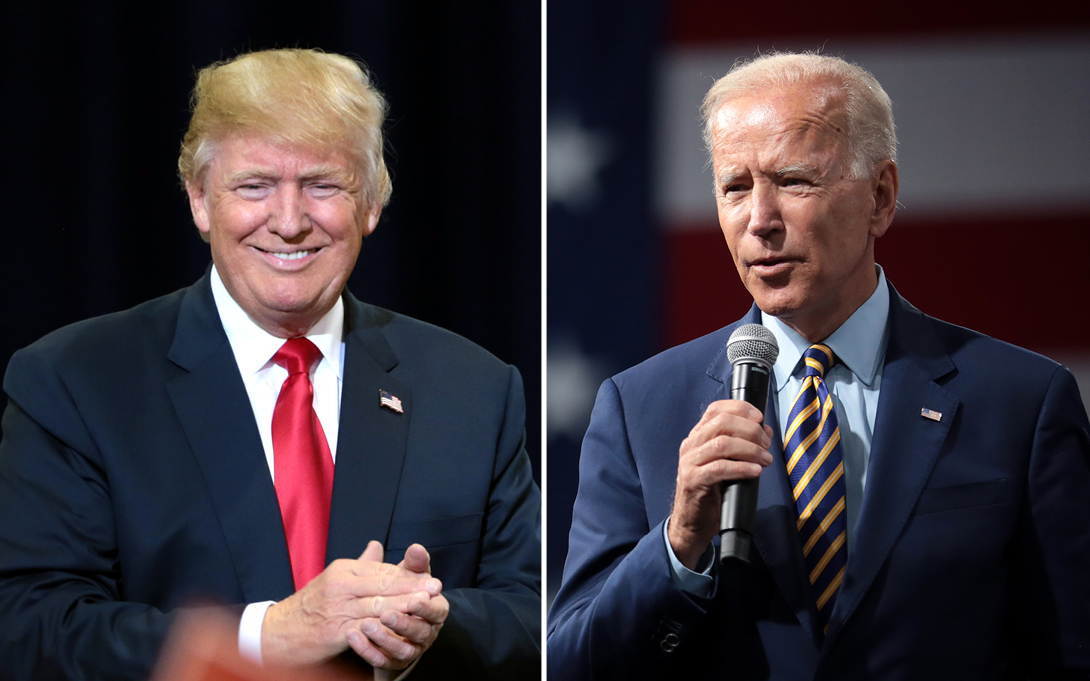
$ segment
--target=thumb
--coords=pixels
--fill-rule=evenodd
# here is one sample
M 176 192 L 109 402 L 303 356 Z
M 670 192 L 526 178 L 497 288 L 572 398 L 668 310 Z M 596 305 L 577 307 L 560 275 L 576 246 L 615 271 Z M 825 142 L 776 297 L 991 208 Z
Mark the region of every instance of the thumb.
M 368 544 L 364 552 L 360 555 L 360 560 L 379 562 L 383 562 L 384 553 L 383 548 L 381 543 L 375 540 L 371 540 Z
M 399 566 L 411 572 L 430 574 L 430 556 L 426 549 L 420 544 L 412 544 L 406 551 L 403 559 Z

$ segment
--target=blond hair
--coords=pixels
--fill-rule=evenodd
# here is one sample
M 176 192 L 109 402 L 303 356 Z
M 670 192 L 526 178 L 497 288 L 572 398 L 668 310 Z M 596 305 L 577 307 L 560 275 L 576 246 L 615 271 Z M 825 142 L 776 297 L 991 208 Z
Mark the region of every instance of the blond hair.
M 369 204 L 381 206 L 388 202 L 392 187 L 383 156 L 382 125 L 387 107 L 385 100 L 372 84 L 366 71 L 356 62 L 344 56 L 308 49 L 277 49 L 250 53 L 200 69 L 191 98 L 192 117 L 182 143 L 178 162 L 179 176 L 186 182 L 202 183 L 218 142 L 231 134 L 258 134 L 288 145 L 345 152 L 357 165 L 365 198 Z
M 763 91 L 789 88 L 801 85 L 828 86 L 838 95 L 845 124 L 852 175 L 857 178 L 871 177 L 879 163 L 887 159 L 896 161 L 897 144 L 890 98 L 879 83 L 869 72 L 840 58 L 810 53 L 772 53 L 736 63 L 729 73 L 716 81 L 705 96 L 702 107 L 705 146 L 711 154 L 714 117 L 721 107 L 733 99 Z

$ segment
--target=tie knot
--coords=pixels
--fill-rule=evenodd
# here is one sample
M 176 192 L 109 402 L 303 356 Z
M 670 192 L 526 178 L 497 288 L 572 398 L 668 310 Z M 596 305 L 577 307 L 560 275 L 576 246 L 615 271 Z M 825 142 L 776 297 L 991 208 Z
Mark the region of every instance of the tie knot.
M 301 373 L 308 373 L 313 364 L 321 358 L 321 352 L 312 342 L 305 338 L 301 337 L 287 340 L 273 357 L 273 362 L 285 368 L 289 375 Z
M 829 347 L 822 344 L 816 344 L 809 347 L 804 354 L 806 369 L 806 375 L 824 378 L 828 370 L 832 367 L 835 362 L 834 354 Z

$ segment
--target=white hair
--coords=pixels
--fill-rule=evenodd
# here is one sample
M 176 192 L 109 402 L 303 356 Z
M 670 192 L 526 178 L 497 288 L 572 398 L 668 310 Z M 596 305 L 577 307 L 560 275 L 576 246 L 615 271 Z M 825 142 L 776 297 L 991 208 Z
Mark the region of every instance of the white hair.
M 872 177 L 879 163 L 885 160 L 896 160 L 897 143 L 892 112 L 892 102 L 878 81 L 867 71 L 840 58 L 810 53 L 772 53 L 736 63 L 729 73 L 716 81 L 705 96 L 702 107 L 705 145 L 711 154 L 714 117 L 723 105 L 736 98 L 768 90 L 778 90 L 804 85 L 831 86 L 841 99 L 840 106 L 844 119 L 852 176 L 858 179 Z

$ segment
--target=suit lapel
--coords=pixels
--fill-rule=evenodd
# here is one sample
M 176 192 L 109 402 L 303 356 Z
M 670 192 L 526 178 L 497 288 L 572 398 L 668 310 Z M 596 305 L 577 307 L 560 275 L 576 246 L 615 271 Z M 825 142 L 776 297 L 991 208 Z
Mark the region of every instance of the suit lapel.
M 774 391 L 770 391 L 770 397 L 765 414 L 765 422 L 775 431 L 770 451 L 774 461 L 764 469 L 760 478 L 753 542 L 758 554 L 771 574 L 785 600 L 796 615 L 801 625 L 812 633 L 816 646 L 820 646 L 821 634 L 817 627 L 816 611 L 807 576 L 795 522 L 796 512 L 787 474 L 775 403 Z M 714 399 L 726 399 L 730 397 L 731 366 L 724 350 L 714 360 L 707 373 L 723 382 L 723 391 Z M 761 323 L 760 310 L 754 305 L 747 316 L 739 324 Z
M 936 382 L 956 369 L 925 316 L 902 299 L 891 286 L 890 333 L 887 347 L 863 501 L 850 547 L 844 580 L 831 618 L 828 639 L 833 640 L 859 603 L 881 568 L 910 517 L 935 463 L 961 402 Z M 937 422 L 920 415 L 923 408 L 942 413 L 942 419 Z
M 345 357 L 336 463 L 327 551 L 327 563 L 337 558 L 358 557 L 371 539 L 386 544 L 407 449 L 409 426 L 412 416 L 412 393 L 408 384 L 391 373 L 399 361 L 384 337 L 383 328 L 392 318 L 391 314 L 366 305 L 345 294 Z M 380 404 L 380 391 L 384 391 L 401 400 L 402 413 Z
M 246 602 L 283 598 L 293 592 L 292 576 L 278 504 L 251 406 L 230 345 L 222 328 L 212 296 L 209 279 L 207 275 L 188 291 L 181 307 L 174 341 L 168 355 L 169 359 L 188 372 L 168 384 L 167 389 L 182 427 L 207 484 Z

